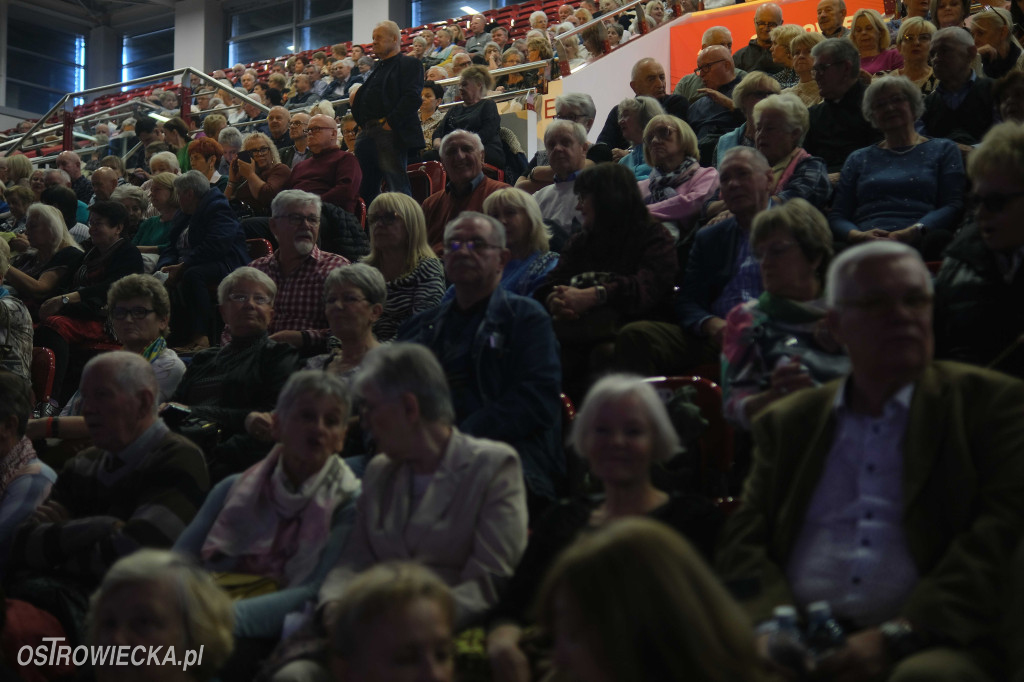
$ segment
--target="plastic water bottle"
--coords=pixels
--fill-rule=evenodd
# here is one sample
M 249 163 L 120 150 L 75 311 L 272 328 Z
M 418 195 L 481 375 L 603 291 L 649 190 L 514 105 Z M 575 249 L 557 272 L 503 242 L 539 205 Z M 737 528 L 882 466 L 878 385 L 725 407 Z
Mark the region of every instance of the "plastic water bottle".
M 845 642 L 845 634 L 842 628 L 832 616 L 830 605 L 825 601 L 819 601 L 810 604 L 807 609 L 808 623 L 805 640 L 810 653 L 818 660 L 822 659 L 842 648 Z
M 802 679 L 806 676 L 808 669 L 808 650 L 804 643 L 798 621 L 797 610 L 792 606 L 785 605 L 775 607 L 773 614 L 773 626 L 768 637 L 768 653 L 772 660 L 796 673 L 798 679 Z

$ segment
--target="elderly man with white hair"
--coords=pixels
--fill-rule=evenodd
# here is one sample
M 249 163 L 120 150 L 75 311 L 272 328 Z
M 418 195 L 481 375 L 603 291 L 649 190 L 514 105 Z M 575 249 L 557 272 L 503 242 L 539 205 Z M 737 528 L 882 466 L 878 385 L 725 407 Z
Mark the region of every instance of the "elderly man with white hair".
M 555 225 L 553 240 L 557 250 L 582 226 L 582 217 L 577 207 L 577 198 L 574 192 L 575 177 L 588 165 L 586 129 L 579 123 L 567 120 L 556 120 L 547 127 L 544 136 L 545 149 L 552 173 L 553 182 L 537 191 L 534 196 L 546 223 Z
M 93 189 L 90 180 L 83 175 L 82 170 L 82 161 L 78 154 L 72 151 L 64 151 L 59 154 L 57 158 L 57 167 L 67 173 L 71 181 L 71 189 L 75 191 L 76 196 L 78 200 L 88 204 L 92 198 L 93 194 Z
M 750 40 L 749 44 L 736 52 L 734 58 L 736 68 L 748 71 L 761 71 L 771 74 L 775 74 L 783 69 L 785 65 L 774 62 L 772 55 L 772 42 L 770 36 L 771 31 L 779 26 L 783 25 L 783 14 L 781 9 L 777 4 L 769 2 L 759 5 L 754 15 L 755 30 L 756 36 Z
M 158 382 L 149 361 L 133 352 L 115 351 L 92 358 L 83 371 L 81 386 L 83 412 L 93 445 L 66 461 L 49 498 L 19 530 L 11 556 L 15 567 L 27 568 L 38 574 L 76 578 L 75 587 L 90 589 L 114 561 L 143 547 L 170 547 L 194 516 L 209 489 L 209 478 L 202 453 L 190 440 L 173 433 L 157 415 Z
M 570 92 L 558 96 L 555 101 L 555 120 L 579 123 L 588 134 L 596 120 L 596 109 L 593 99 L 589 94 L 580 92 Z M 554 172 L 549 163 L 547 151 L 541 148 L 530 161 L 528 175 L 519 178 L 516 183 L 516 187 L 532 193 L 554 182 Z M 586 158 L 594 164 L 612 160 L 611 148 L 606 144 L 598 142 L 594 144 L 586 143 Z
M 1010 679 L 996 644 L 1007 607 L 1003 583 L 1024 528 L 1024 424 L 1018 415 L 1024 400 L 1024 383 L 1006 375 L 962 364 L 933 360 L 932 280 L 916 250 L 898 242 L 882 241 L 850 248 L 834 260 L 828 272 L 828 327 L 850 355 L 852 371 L 846 377 L 781 398 L 754 422 L 755 456 L 739 508 L 728 520 L 718 554 L 718 570 L 756 621 L 768 620 L 773 605 L 829 601 L 834 616 L 848 625 L 846 642 L 818 661 L 816 673 L 827 679 L 963 681 Z
M 476 53 L 482 54 L 487 43 L 491 41 L 490 33 L 486 31 L 487 20 L 485 16 L 481 14 L 476 14 L 471 19 L 469 28 L 471 34 L 467 39 L 465 43 L 465 50 L 471 54 Z
M 423 203 L 423 209 L 426 220 L 428 242 L 437 253 L 441 253 L 444 226 L 464 211 L 481 211 L 486 197 L 495 191 L 508 186 L 483 174 L 484 146 L 478 134 L 462 130 L 456 130 L 445 136 L 441 141 L 440 155 L 448 180 L 446 187 L 430 195 Z

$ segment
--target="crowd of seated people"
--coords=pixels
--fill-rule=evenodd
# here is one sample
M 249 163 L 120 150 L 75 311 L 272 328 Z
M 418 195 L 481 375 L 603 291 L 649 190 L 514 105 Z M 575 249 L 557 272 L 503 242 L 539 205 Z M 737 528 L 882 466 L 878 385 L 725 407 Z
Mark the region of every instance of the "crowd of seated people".
M 356 680 L 400 664 L 448 681 L 474 655 L 499 680 L 526 682 L 545 669 L 581 679 L 679 679 L 704 669 L 723 679 L 800 679 L 812 666 L 823 679 L 1009 680 L 1024 674 L 1017 651 L 1024 629 L 1009 605 L 1015 554 L 1024 539 L 1023 315 L 1019 313 L 1024 247 L 1024 61 L 1009 28 L 1016 14 L 937 0 L 929 13 L 919 1 L 896 25 L 865 9 L 846 22 L 842 0 L 820 0 L 821 34 L 785 24 L 784 10 L 766 3 L 754 16 L 756 36 L 733 56 L 730 34 L 720 27 L 706 34 L 684 94 L 670 95 L 659 63 L 642 58 L 627 77 L 634 94 L 606 113 L 580 92 L 562 95 L 530 173 L 507 184 L 490 176 L 507 163 L 489 73 L 507 57 L 545 61 L 560 29 L 538 19 L 519 50 L 474 17 L 466 36 L 441 28 L 401 55 L 396 25 L 375 26 L 372 53 L 298 59 L 266 89 L 243 66 L 212 102 L 240 88 L 278 102 L 263 129 L 169 116 L 160 137 L 140 121 L 152 155 L 86 172 L 73 151 L 37 178 L 14 155 L 0 169 L 11 214 L 0 245 L 0 583 L 9 597 L 52 615 L 49 634 L 100 644 L 123 641 L 129 617 L 174 621 L 163 642 L 206 644 L 208 657 L 193 679 Z M 668 399 L 649 378 L 691 374 L 718 383 L 718 410 L 735 434 L 729 504 L 700 475 L 679 475 L 677 467 L 708 467 L 707 441 L 691 434 L 708 408 L 684 389 Z M 812 662 L 771 648 L 773 607 L 793 605 L 802 619 L 826 600 L 848 637 Z M 448 182 L 418 202 L 400 179 L 425 147 L 434 147 Z M 55 360 L 51 396 L 32 396 L 32 346 L 50 349 Z M 327 94 L 351 98 L 348 118 L 296 107 Z M 454 104 L 436 115 L 445 90 L 424 77 L 427 67 L 458 75 Z M 605 35 L 640 29 L 629 19 L 597 24 Z M 596 117 L 605 117 L 604 144 L 587 141 Z M 531 70 L 503 82 L 507 90 L 541 77 Z M 645 8 L 653 25 L 670 10 L 654 1 Z M 115 668 L 96 668 L 95 679 L 117 679 Z

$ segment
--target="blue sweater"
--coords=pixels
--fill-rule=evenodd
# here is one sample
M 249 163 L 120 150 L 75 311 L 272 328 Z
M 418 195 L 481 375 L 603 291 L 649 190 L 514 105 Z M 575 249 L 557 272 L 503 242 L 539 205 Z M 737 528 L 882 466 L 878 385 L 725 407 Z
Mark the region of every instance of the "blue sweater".
M 850 230 L 882 229 L 891 232 L 921 222 L 929 229 L 951 229 L 963 207 L 963 193 L 965 174 L 961 154 L 956 144 L 946 138 L 933 138 L 904 153 L 899 153 L 873 145 L 851 153 L 843 167 L 829 220 L 834 236 L 839 240 L 846 240 Z

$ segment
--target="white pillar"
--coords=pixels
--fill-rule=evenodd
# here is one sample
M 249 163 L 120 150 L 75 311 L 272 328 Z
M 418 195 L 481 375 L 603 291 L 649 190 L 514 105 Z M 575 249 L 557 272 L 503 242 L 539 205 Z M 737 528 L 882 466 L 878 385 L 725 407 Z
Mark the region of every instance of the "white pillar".
M 174 59 L 174 69 L 190 66 L 206 72 L 225 67 L 226 60 L 223 33 L 223 12 L 217 0 L 182 0 L 175 4 Z
M 367 44 L 371 42 L 372 30 L 379 22 L 387 20 L 393 20 L 402 28 L 409 27 L 411 19 L 410 3 L 406 0 L 355 0 L 353 7 L 353 19 L 352 30 L 353 42 L 359 44 Z

